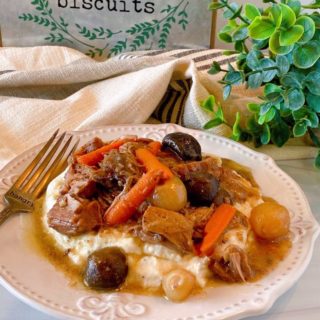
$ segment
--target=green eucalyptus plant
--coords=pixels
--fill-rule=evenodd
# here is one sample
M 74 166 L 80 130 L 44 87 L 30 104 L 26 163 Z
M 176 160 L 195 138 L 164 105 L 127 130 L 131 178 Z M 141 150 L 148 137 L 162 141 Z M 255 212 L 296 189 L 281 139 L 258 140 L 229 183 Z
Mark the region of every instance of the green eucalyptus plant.
M 217 62 L 213 62 L 209 74 L 225 73 L 221 81 L 223 85 L 223 99 L 229 98 L 233 85 L 245 84 L 250 88 L 264 87 L 261 103 L 257 104 L 253 103 L 248 104 L 248 109 L 252 113 L 245 126 L 240 126 L 240 116 L 238 112 L 233 128 L 232 139 L 244 141 L 251 140 L 258 146 L 272 143 L 279 147 L 283 146 L 291 137 L 300 137 L 308 135 L 316 146 L 320 148 L 320 140 L 316 133 L 319 129 L 320 101 L 320 15 L 315 9 L 320 8 L 320 0 L 312 4 L 303 6 L 298 0 L 262 0 L 267 4 L 264 10 L 248 3 L 244 7 L 228 0 L 218 0 L 208 5 L 211 10 L 223 10 L 223 15 L 228 21 L 219 33 L 219 39 L 223 41 L 234 45 L 234 50 L 225 52 L 226 55 L 237 54 L 237 69 L 230 64 L 227 69 L 222 69 Z M 213 113 L 213 119 L 206 124 L 205 128 L 211 128 L 226 122 L 221 107 L 217 106 L 214 98 L 211 96 L 202 103 L 203 108 Z M 315 162 L 316 166 L 320 169 L 320 151 Z M 247 47 L 251 41 L 250 49 Z

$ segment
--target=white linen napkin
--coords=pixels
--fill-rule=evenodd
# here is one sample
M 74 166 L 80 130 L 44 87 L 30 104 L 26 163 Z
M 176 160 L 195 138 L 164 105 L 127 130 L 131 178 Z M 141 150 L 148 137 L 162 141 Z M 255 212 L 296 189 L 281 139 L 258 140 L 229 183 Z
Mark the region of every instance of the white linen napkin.
M 159 104 L 171 81 L 179 79 L 192 79 L 191 89 L 185 103 L 182 118 L 182 126 L 201 129 L 211 116 L 200 108 L 199 103 L 212 93 L 221 99 L 221 89 L 216 77 L 209 76 L 206 71 L 208 66 L 204 64 L 206 57 L 218 57 L 223 63 L 227 61 L 218 50 L 208 50 L 205 55 L 198 50 L 194 50 L 185 57 L 178 58 L 184 55 L 176 51 L 173 57 L 166 53 L 154 55 L 136 55 L 125 58 L 120 56 L 104 61 L 96 61 L 73 49 L 54 46 L 50 47 L 18 48 L 0 48 L 0 168 L 7 162 L 23 151 L 47 139 L 58 127 L 62 130 L 77 130 L 94 128 L 114 124 L 135 124 L 150 121 L 150 117 Z M 231 123 L 235 112 L 240 109 L 245 113 L 245 106 L 248 100 L 256 99 L 256 93 L 244 91 L 240 88 L 223 106 Z M 303 146 L 294 148 L 290 154 L 290 158 L 314 157 L 317 148 Z M 267 146 L 266 150 L 276 158 L 288 158 L 289 154 L 280 149 Z M 231 132 L 227 126 L 221 126 L 210 131 L 227 137 Z

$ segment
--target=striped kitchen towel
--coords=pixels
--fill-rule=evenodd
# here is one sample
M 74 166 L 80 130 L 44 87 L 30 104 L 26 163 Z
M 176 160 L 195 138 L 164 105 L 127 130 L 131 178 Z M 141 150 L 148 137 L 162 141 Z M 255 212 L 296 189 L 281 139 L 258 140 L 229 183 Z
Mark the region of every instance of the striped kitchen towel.
M 126 59 L 134 59 L 143 56 L 171 58 L 188 58 L 194 61 L 198 71 L 204 72 L 208 72 L 214 60 L 223 66 L 236 61 L 236 56 L 225 56 L 222 50 L 214 49 L 177 49 L 175 50 L 158 50 L 136 53 L 125 53 L 118 56 L 119 60 Z M 163 98 L 152 115 L 152 117 L 162 123 L 175 123 L 181 125 L 183 124 L 183 115 L 185 103 L 190 91 L 192 84 L 192 79 L 187 79 L 185 80 L 175 80 L 171 81 Z

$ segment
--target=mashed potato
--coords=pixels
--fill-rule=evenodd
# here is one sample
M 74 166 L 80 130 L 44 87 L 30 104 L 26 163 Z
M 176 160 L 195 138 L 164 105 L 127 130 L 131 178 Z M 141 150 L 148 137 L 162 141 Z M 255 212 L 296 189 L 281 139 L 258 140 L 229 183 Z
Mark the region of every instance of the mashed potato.
M 47 213 L 52 207 L 56 201 L 59 195 L 59 191 L 64 182 L 64 172 L 49 184 L 44 201 L 42 221 L 45 229 L 53 238 L 57 246 L 68 253 L 69 258 L 77 265 L 81 266 L 84 265 L 89 254 L 96 250 L 106 247 L 116 246 L 122 248 L 127 255 L 129 267 L 129 273 L 127 279 L 127 285 L 132 285 L 147 289 L 157 289 L 161 287 L 162 277 L 171 270 L 179 268 L 184 268 L 194 275 L 198 285 L 204 288 L 211 277 L 211 273 L 208 267 L 209 258 L 190 255 L 182 255 L 177 251 L 168 248 L 160 244 L 155 244 L 145 243 L 129 234 L 121 232 L 115 229 L 109 228 L 96 233 L 89 233 L 78 236 L 67 236 L 60 233 L 49 227 L 47 221 Z

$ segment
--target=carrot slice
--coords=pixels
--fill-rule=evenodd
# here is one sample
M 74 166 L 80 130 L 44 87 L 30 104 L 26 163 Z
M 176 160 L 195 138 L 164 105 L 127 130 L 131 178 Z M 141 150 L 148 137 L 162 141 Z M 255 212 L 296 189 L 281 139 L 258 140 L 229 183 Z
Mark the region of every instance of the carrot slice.
M 228 226 L 234 216 L 237 210 L 232 206 L 228 204 L 221 204 L 216 210 L 211 217 L 207 223 L 205 227 L 205 236 L 201 245 L 200 249 L 201 253 L 206 255 L 211 254 L 214 246 L 217 241 L 224 231 Z
M 135 141 L 135 138 L 126 139 L 123 139 L 115 140 L 108 144 L 100 148 L 86 154 L 78 156 L 77 159 L 78 163 L 91 166 L 96 164 L 101 161 L 106 153 L 114 149 L 119 149 L 119 147 L 126 143 L 130 141 Z
M 140 148 L 136 150 L 136 156 L 139 161 L 143 164 L 146 169 L 147 172 L 151 170 L 160 170 L 163 174 L 163 178 L 166 179 L 173 177 L 173 174 L 169 168 L 158 160 L 157 158 L 152 152 L 145 148 Z
M 157 155 L 161 149 L 162 145 L 161 142 L 157 141 L 153 141 L 148 144 L 148 150 L 149 150 L 155 155 Z
M 150 170 L 140 178 L 137 182 L 129 191 L 114 202 L 109 208 L 106 212 L 104 218 L 107 224 L 112 225 L 120 224 L 125 222 L 135 213 L 137 209 L 140 205 L 154 190 L 158 183 L 162 178 L 163 172 L 159 170 Z

